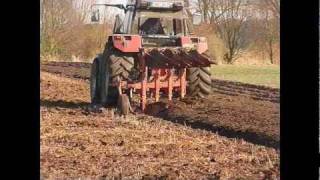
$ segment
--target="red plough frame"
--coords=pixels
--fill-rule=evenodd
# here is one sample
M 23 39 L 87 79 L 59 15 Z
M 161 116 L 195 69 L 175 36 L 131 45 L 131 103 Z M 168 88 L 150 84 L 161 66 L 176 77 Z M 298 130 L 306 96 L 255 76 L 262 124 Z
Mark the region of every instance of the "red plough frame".
M 186 67 L 197 67 L 208 66 L 213 63 L 207 58 L 203 56 L 196 53 L 187 53 L 183 51 L 179 50 L 178 51 L 164 48 L 162 49 L 146 49 L 141 51 L 138 56 L 140 65 L 140 81 L 134 82 L 121 81 L 113 85 L 118 86 L 119 92 L 122 92 L 122 89 L 134 89 L 140 91 L 140 103 L 142 111 L 144 112 L 146 108 L 147 100 L 147 91 L 153 92 L 155 102 L 158 102 L 160 98 L 160 90 L 163 90 L 167 95 L 169 101 L 172 100 L 173 89 L 179 90 L 181 99 L 186 95 Z M 151 71 L 151 76 L 148 78 L 148 67 Z M 156 62 L 156 65 L 151 63 Z

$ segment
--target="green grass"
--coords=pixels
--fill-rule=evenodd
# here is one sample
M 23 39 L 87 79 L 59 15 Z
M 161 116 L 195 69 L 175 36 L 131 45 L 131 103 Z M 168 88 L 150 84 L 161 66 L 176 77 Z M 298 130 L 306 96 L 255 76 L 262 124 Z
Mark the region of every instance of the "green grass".
M 216 66 L 212 66 L 212 77 L 218 79 L 228 80 L 235 81 L 252 84 L 270 86 L 268 87 L 280 88 L 280 67 L 276 65 L 263 65 L 265 66 L 259 65 L 214 65 Z

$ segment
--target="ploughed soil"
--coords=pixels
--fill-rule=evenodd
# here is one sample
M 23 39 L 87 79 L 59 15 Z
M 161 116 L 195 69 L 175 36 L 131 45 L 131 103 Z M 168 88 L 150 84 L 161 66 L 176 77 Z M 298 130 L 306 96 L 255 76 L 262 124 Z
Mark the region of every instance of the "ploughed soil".
M 241 95 L 242 96 L 246 96 L 256 100 L 268 101 L 278 103 L 280 102 L 280 90 L 276 88 L 269 87 L 258 85 L 249 84 L 245 83 L 229 81 L 225 80 L 216 79 L 212 79 L 212 84 L 213 92 L 221 94 L 223 94 L 231 96 L 237 96 Z
M 205 99 L 198 99 L 190 97 L 185 98 L 179 101 L 178 100 L 174 101 L 168 109 L 166 113 L 159 115 L 166 119 L 175 122 L 188 125 L 194 128 L 198 128 L 216 132 L 221 135 L 232 138 L 242 138 L 250 142 L 279 149 L 280 137 L 279 104 L 266 101 L 257 101 L 244 96 L 226 96 L 218 93 L 214 93 Z
M 101 178 L 110 179 L 114 178 L 123 179 L 251 179 L 279 179 L 279 102 L 270 100 L 277 90 L 260 87 L 250 87 L 270 93 L 269 99 L 255 99 L 251 93 L 240 93 L 236 95 L 214 92 L 207 99 L 199 99 L 188 97 L 181 100 L 176 99 L 161 110 L 150 111 L 149 115 L 139 114 L 124 117 L 119 117 L 114 109 L 102 109 L 97 112 L 90 111 L 89 85 L 88 81 L 90 64 L 84 63 L 50 63 L 41 65 L 41 142 L 41 174 L 46 179 L 86 178 L 93 179 Z M 150 110 L 157 103 L 147 106 Z
M 46 63 L 41 63 L 40 68 L 43 71 L 52 73 L 62 75 L 66 77 L 74 78 L 78 78 L 82 79 L 89 80 L 90 76 L 90 69 L 91 63 L 77 62 L 78 63 L 70 62 L 44 62 Z
M 161 110 L 156 106 L 154 111 L 163 111 L 160 113 L 147 113 L 150 115 L 163 118 L 167 120 L 189 125 L 193 127 L 212 131 L 228 137 L 242 138 L 251 142 L 279 149 L 280 139 L 280 116 L 279 89 L 262 86 L 229 81 L 213 79 L 212 81 L 213 91 L 211 95 L 205 99 L 200 99 L 188 97 L 182 100 L 176 100 L 171 104 L 169 109 Z M 67 77 L 83 79 L 88 81 L 90 74 L 90 63 L 54 62 L 41 64 L 41 70 L 52 73 L 61 75 Z

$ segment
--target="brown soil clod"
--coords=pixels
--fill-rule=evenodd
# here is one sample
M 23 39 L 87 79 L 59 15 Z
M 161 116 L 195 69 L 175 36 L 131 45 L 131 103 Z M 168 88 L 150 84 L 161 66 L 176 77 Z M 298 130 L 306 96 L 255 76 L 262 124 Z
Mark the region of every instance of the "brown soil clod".
M 266 101 L 256 101 L 250 98 L 242 96 L 233 97 L 216 94 L 213 96 L 208 96 L 205 100 L 200 103 L 197 103 L 198 100 L 191 98 L 190 99 L 186 98 L 184 102 L 179 101 L 175 101 L 170 109 L 169 113 L 165 116 L 162 117 L 167 120 L 189 125 L 192 127 L 212 131 L 231 138 L 241 138 L 251 142 L 276 148 L 279 148 L 280 133 L 279 104 Z M 187 101 L 194 101 L 187 104 L 183 103 Z
M 147 105 L 145 112 L 146 114 L 155 116 L 163 114 L 166 114 L 167 110 L 168 110 L 169 106 L 167 103 L 163 102 L 154 102 L 156 103 L 151 103 Z

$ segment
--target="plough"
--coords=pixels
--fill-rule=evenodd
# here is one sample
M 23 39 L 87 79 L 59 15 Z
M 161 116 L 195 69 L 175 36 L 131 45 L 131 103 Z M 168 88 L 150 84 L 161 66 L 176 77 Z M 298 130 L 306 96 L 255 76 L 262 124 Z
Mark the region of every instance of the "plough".
M 191 30 L 191 26 L 183 6 L 183 1 L 179 1 L 169 2 L 161 0 L 148 1 L 139 0 L 130 2 L 127 6 L 116 4 L 98 4 L 100 5 L 111 6 L 125 9 L 125 17 L 123 22 L 118 15 L 115 22 L 113 35 L 109 36 L 107 44 L 103 53 L 93 60 L 91 75 L 91 95 L 92 103 L 99 103 L 105 105 L 115 103 L 119 96 L 128 95 L 132 98 L 132 92 L 140 92 L 140 102 L 142 111 L 146 110 L 147 100 L 147 92 L 153 95 L 154 101 L 159 101 L 162 92 L 171 101 L 173 97 L 173 92 L 178 92 L 182 99 L 187 93 L 193 96 L 198 96 L 203 97 L 211 92 L 210 65 L 215 63 L 204 53 L 208 48 L 206 38 L 193 36 Z M 98 20 L 100 18 L 94 17 L 92 19 Z

